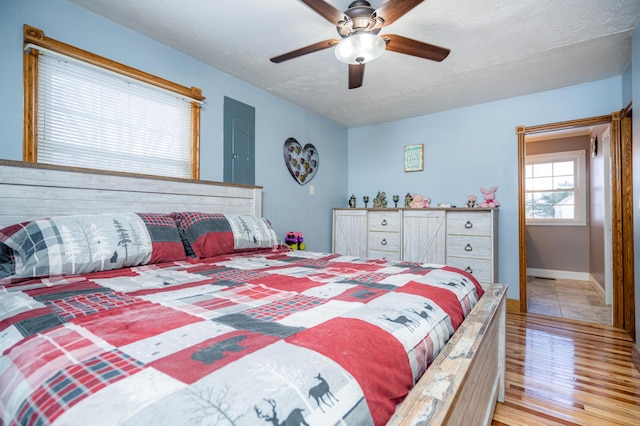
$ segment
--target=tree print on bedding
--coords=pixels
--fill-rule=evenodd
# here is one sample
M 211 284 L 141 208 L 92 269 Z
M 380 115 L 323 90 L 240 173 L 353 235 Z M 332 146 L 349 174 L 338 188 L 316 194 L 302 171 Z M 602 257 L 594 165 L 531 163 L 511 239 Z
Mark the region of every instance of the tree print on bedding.
M 128 257 L 128 246 L 132 241 L 123 226 L 115 219 L 114 218 L 113 223 L 114 225 L 117 230 L 119 239 L 118 242 L 118 246 L 124 247 L 125 251 L 125 258 Z
M 242 419 L 248 417 L 249 411 L 243 413 L 235 414 L 234 403 L 238 396 L 231 393 L 230 386 L 226 385 L 218 389 L 214 387 L 198 388 L 194 388 L 189 390 L 192 399 L 199 402 L 199 409 L 192 412 L 190 416 L 190 420 L 197 424 L 204 424 L 207 419 L 211 424 L 220 425 L 228 424 L 231 425 L 238 425 L 242 424 Z
M 224 215 L 232 229 L 234 241 L 234 250 L 241 250 L 265 248 L 271 248 L 277 246 L 278 242 L 278 238 L 267 219 L 259 217 L 236 215 Z
M 150 237 L 145 225 L 137 214 L 113 214 L 59 217 L 51 220 L 52 224 L 57 228 L 61 238 L 64 258 L 67 264 L 63 269 L 64 273 L 75 274 L 132 266 L 147 263 L 150 258 L 152 249 Z

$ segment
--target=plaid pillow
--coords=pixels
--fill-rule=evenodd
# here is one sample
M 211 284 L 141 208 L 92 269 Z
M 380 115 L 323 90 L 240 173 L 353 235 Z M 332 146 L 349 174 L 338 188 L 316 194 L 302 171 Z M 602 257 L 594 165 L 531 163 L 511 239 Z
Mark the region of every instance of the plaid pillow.
M 196 257 L 203 258 L 211 257 L 224 254 L 230 254 L 234 252 L 234 239 L 231 226 L 223 214 L 217 214 L 198 212 L 181 212 L 174 214 L 176 222 L 181 234 L 186 242 L 185 247 L 186 252 L 192 251 Z
M 151 213 L 137 213 L 145 224 L 151 238 L 152 250 L 150 264 L 185 260 L 186 256 L 185 249 L 177 227 L 175 219 L 171 214 Z
M 0 262 L 0 279 L 7 278 L 12 282 L 19 279 L 55 275 L 65 275 L 80 274 L 136 266 L 156 262 L 184 260 L 186 256 L 174 220 L 170 215 L 152 214 L 121 213 L 115 214 L 81 215 L 63 216 L 20 223 L 0 230 Z
M 203 258 L 238 252 L 277 247 L 278 243 L 277 236 L 268 220 L 259 217 L 240 215 L 231 215 L 196 212 L 181 212 L 175 213 L 176 223 L 185 243 L 185 250 L 188 254 L 191 249 L 196 257 Z

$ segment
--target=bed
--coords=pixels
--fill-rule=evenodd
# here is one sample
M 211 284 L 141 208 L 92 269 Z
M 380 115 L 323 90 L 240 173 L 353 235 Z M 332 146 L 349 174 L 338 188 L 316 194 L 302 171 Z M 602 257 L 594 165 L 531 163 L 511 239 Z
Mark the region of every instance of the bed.
M 147 424 L 262 424 L 285 425 L 343 424 L 490 424 L 495 402 L 504 398 L 504 356 L 505 286 L 496 283 L 484 288 L 466 272 L 445 266 L 356 258 L 334 253 L 294 251 L 283 245 L 261 212 L 261 187 L 136 176 L 0 161 L 0 294 L 0 424 Z

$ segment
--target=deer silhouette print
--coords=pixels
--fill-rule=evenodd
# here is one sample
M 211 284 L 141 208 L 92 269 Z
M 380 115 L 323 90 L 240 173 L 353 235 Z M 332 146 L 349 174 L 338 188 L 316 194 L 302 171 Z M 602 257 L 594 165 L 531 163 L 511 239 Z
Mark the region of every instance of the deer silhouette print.
M 461 280 L 462 280 L 462 284 L 465 288 L 469 287 L 473 287 L 472 283 L 470 281 L 463 277 Z
M 403 325 L 407 328 L 413 333 L 413 332 L 418 326 L 419 324 L 420 323 L 404 315 L 401 315 L 397 317 L 392 319 L 385 315 L 384 314 L 382 318 L 388 321 Z
M 246 335 L 240 335 L 218 342 L 217 342 L 210 346 L 197 351 L 192 354 L 192 359 L 203 362 L 205 364 L 209 365 L 214 363 L 215 361 L 223 359 L 225 356 L 224 352 L 239 352 L 245 349 L 244 347 L 237 344 L 247 337 Z
M 353 293 L 352 296 L 363 300 L 373 296 L 375 296 L 376 293 L 371 291 L 365 290 L 360 290 Z
M 308 397 L 313 397 L 321 411 L 324 413 L 321 403 L 323 403 L 327 406 L 330 407 L 334 405 L 334 400 L 338 403 L 338 399 L 333 395 L 327 382 L 319 373 L 315 378 L 321 381 L 320 383 L 310 389 Z M 326 395 L 327 400 L 324 399 Z
M 449 282 L 444 282 L 443 284 L 448 286 L 450 287 L 457 288 L 461 285 L 460 284 L 459 282 L 451 281 Z
M 429 303 L 425 302 L 424 305 L 425 309 L 426 309 L 432 312 L 435 312 L 435 310 Z
M 411 309 L 411 312 L 432 323 L 435 321 L 433 317 L 433 313 L 435 312 L 434 308 L 429 304 L 425 302 L 424 305 L 424 309 L 426 309 L 419 312 L 415 311 L 417 310 Z
M 431 323 L 434 321 L 432 317 L 430 316 L 428 312 L 424 311 L 424 310 L 419 312 L 413 309 L 410 311 L 417 315 Z
M 305 420 L 302 414 L 303 409 L 296 408 L 293 410 L 291 412 L 283 422 L 279 422 L 276 410 L 276 402 L 271 399 L 264 399 L 271 406 L 272 410 L 272 415 L 264 414 L 257 406 L 253 406 L 258 417 L 263 419 L 268 422 L 270 422 L 275 426 L 298 426 L 302 425 L 309 426 L 309 425 Z

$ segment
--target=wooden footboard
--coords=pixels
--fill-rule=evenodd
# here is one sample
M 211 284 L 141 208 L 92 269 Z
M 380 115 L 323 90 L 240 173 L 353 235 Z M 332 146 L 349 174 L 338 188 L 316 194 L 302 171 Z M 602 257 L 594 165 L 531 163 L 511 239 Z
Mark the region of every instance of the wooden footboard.
M 388 425 L 490 425 L 496 402 L 504 400 L 505 354 L 505 285 L 494 284 L 489 286 L 485 294 L 405 400 L 398 408 Z

